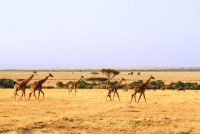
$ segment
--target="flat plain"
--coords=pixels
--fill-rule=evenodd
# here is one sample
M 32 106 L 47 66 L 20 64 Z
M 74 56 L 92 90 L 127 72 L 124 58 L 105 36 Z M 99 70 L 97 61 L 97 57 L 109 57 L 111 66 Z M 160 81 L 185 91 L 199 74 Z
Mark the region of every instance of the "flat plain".
M 24 134 L 31 133 L 35 134 L 46 133 L 69 133 L 73 134 L 84 133 L 96 133 L 103 134 L 101 133 L 130 134 L 134 133 L 139 134 L 187 134 L 191 133 L 198 134 L 200 133 L 200 92 L 196 91 L 190 91 L 182 92 L 166 90 L 164 91 L 146 91 L 147 103 L 142 99 L 140 103 L 136 103 L 134 102 L 130 104 L 131 91 L 125 92 L 121 90 L 119 92 L 121 99 L 121 103 L 116 99 L 114 102 L 106 101 L 106 97 L 107 91 L 102 89 L 90 89 L 78 90 L 77 96 L 70 96 L 67 89 L 58 89 L 44 90 L 46 99 L 38 101 L 33 98 L 29 101 L 23 100 L 19 102 L 13 102 L 13 89 L 0 89 L 0 133 L 15 133 Z M 200 77 L 200 72 L 147 72 L 141 74 L 141 76 L 134 75 L 130 76 L 126 73 L 122 73 L 114 79 L 118 80 L 123 76 L 129 82 L 140 79 L 145 80 L 152 74 L 157 80 L 162 80 L 167 83 L 180 81 L 191 82 L 195 82 L 199 83 Z M 83 73 L 51 72 L 54 74 L 54 78 L 47 81 L 46 85 L 54 85 L 58 81 L 66 82 L 70 80 L 77 79 L 83 74 L 86 78 L 93 76 L 89 73 Z M 1 78 L 22 79 L 28 77 L 31 72 L 0 72 Z M 31 83 L 46 76 L 48 72 L 39 72 L 38 74 Z M 26 90 L 27 94 L 29 93 L 29 89 Z

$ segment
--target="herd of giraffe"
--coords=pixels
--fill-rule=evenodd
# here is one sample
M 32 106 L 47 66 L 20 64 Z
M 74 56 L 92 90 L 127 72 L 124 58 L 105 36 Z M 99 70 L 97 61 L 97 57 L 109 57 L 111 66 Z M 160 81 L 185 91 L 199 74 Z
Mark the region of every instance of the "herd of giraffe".
M 40 98 L 40 93 L 44 94 L 43 95 L 43 100 L 45 95 L 42 89 L 42 85 L 48 80 L 48 78 L 52 77 L 53 79 L 53 75 L 49 73 L 45 78 L 33 83 L 30 88 L 29 99 L 29 101 L 32 95 L 33 94 L 36 100 L 39 100 Z M 35 70 L 32 75 L 26 79 L 21 81 L 17 82 L 14 87 L 14 99 L 16 102 L 16 96 L 18 96 L 18 91 L 22 90 L 22 94 L 19 100 L 17 101 L 19 101 L 24 97 L 26 101 L 26 91 L 27 85 L 33 78 L 37 73 Z M 147 86 L 151 80 L 151 79 L 155 79 L 152 75 L 148 80 L 139 86 L 133 88 L 131 98 L 131 103 L 134 97 L 136 103 L 139 103 L 140 100 L 143 94 L 143 96 L 146 103 L 145 91 Z M 109 97 L 110 99 L 110 101 L 114 101 L 115 96 L 116 94 L 120 102 L 120 97 L 118 93 L 118 89 L 119 89 L 123 81 L 126 81 L 123 77 L 118 83 L 113 86 L 111 86 L 108 90 L 108 92 L 106 100 L 106 102 Z M 77 91 L 77 86 L 79 82 L 83 79 L 84 79 L 84 76 L 81 76 L 79 80 L 75 81 L 72 82 L 70 87 L 69 88 L 69 94 L 70 94 L 75 95 L 76 95 Z M 139 92 L 140 94 L 138 101 L 136 100 L 136 96 Z M 36 97 L 36 91 L 38 91 L 38 97 Z M 113 98 L 111 97 L 112 95 L 113 92 Z M 74 90 L 74 94 L 73 94 L 73 90 Z

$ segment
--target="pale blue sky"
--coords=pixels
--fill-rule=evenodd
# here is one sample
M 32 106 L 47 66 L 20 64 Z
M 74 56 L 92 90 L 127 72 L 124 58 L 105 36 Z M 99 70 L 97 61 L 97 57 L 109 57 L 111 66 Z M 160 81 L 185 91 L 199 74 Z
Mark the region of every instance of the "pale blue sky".
M 183 66 L 200 66 L 200 1 L 198 0 L 5 0 L 0 2 L 0 54 L 0 68 L 38 68 L 75 67 L 138 67 L 157 66 L 161 67 L 174 66 L 178 67 Z

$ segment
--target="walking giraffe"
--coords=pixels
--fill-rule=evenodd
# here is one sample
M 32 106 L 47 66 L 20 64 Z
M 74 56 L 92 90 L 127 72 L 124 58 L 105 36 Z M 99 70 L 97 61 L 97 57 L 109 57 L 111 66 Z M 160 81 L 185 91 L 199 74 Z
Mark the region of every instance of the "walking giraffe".
M 110 88 L 109 88 L 106 100 L 107 102 L 108 96 L 112 102 L 112 100 L 111 96 L 112 92 L 114 92 L 113 99 L 114 102 L 114 99 L 116 93 L 120 102 L 120 98 L 118 92 L 118 88 L 122 85 L 120 84 L 124 81 L 127 81 L 123 78 L 122 77 L 121 81 L 120 81 L 115 85 Z
M 26 101 L 26 96 L 25 91 L 28 83 L 32 80 L 35 75 L 37 75 L 37 73 L 35 70 L 32 75 L 26 79 L 16 83 L 14 86 L 14 99 L 16 102 L 16 96 L 19 94 L 17 94 L 19 90 L 22 90 L 22 94 L 19 100 L 20 101 L 24 95 L 24 97 Z
M 71 87 L 69 87 L 69 95 L 74 93 L 72 92 L 73 88 L 75 90 L 75 94 L 73 95 L 76 95 L 77 91 L 77 86 L 79 82 L 83 79 L 84 79 L 84 76 L 81 76 L 79 80 L 72 82 Z
M 44 94 L 43 95 L 43 100 L 45 95 L 44 92 L 42 90 L 42 85 L 47 81 L 49 77 L 52 77 L 53 79 L 53 75 L 51 74 L 50 74 L 43 79 L 39 81 L 32 84 L 31 87 L 31 91 L 29 95 L 29 100 L 30 100 L 32 93 L 34 96 L 36 100 L 37 98 L 35 94 L 36 91 L 38 91 L 38 99 L 39 101 L 40 93 Z
M 132 103 L 133 97 L 135 98 L 135 102 L 137 103 L 136 101 L 136 97 L 137 93 L 140 93 L 140 96 L 138 100 L 138 104 L 140 100 L 142 95 L 143 95 L 145 102 L 146 102 L 145 92 L 146 88 L 149 83 L 151 79 L 155 79 L 152 75 L 149 79 L 140 86 L 134 88 L 133 91 L 135 93 L 132 93 L 131 100 Z

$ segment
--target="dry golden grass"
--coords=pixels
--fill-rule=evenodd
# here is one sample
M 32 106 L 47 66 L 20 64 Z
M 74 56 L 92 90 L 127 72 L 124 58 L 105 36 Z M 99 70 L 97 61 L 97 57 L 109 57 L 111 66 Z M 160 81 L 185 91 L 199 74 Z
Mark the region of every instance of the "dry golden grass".
M 24 134 L 31 133 L 35 134 L 46 133 L 69 133 L 73 134 L 80 133 L 100 133 L 98 134 L 107 133 L 123 134 L 127 133 L 134 134 L 132 133 L 145 134 L 159 134 L 163 133 L 170 134 L 186 134 L 190 132 L 200 134 L 200 92 L 192 91 L 181 92 L 175 91 L 146 91 L 147 105 L 143 100 L 138 104 L 135 103 L 129 104 L 131 95 L 131 91 L 127 92 L 120 91 L 119 93 L 121 97 L 121 102 L 117 101 L 111 102 L 105 102 L 107 90 L 78 90 L 77 96 L 72 96 L 68 95 L 68 90 L 61 90 L 57 89 L 53 90 L 44 90 L 46 95 L 45 100 L 36 101 L 33 97 L 30 101 L 13 102 L 13 90 L 0 89 L 0 133 L 15 133 Z M 166 82 L 177 81 L 179 80 L 184 81 L 199 82 L 196 80 L 200 80 L 200 72 L 169 72 L 165 73 L 151 72 L 149 73 L 144 73 L 140 76 L 128 76 L 126 72 L 119 75 L 116 79 L 123 77 L 130 82 L 134 80 L 141 79 L 145 80 L 152 74 L 158 79 L 164 80 Z M 49 80 L 46 85 L 54 85 L 58 81 L 66 82 L 71 79 L 76 79 L 83 75 L 86 77 L 91 77 L 92 75 L 88 73 L 74 73 L 76 74 L 59 72 L 54 74 L 54 80 Z M 18 79 L 28 77 L 31 73 L 21 72 L 1 72 L 0 76 L 5 78 Z M 39 73 L 35 80 L 43 78 L 47 73 Z M 29 93 L 29 89 L 27 89 L 27 94 Z
M 174 133 L 189 132 L 191 129 L 193 133 L 200 133 L 200 97 L 199 99 L 200 94 L 194 91 L 181 92 L 175 91 L 147 91 L 146 95 L 148 99 L 147 105 L 143 100 L 138 104 L 135 103 L 129 104 L 131 92 L 126 92 L 120 91 L 122 102 L 114 101 L 116 102 L 105 102 L 106 90 L 79 90 L 77 96 L 69 96 L 67 90 L 45 90 L 46 96 L 45 100 L 36 101 L 33 97 L 31 101 L 13 102 L 12 94 L 12 90 L 0 90 L 1 97 L 0 100 L 0 133 L 33 133 L 37 134 L 42 133 L 73 133 L 71 134 L 80 133 L 121 133 L 156 134 L 165 133 L 170 134 Z

